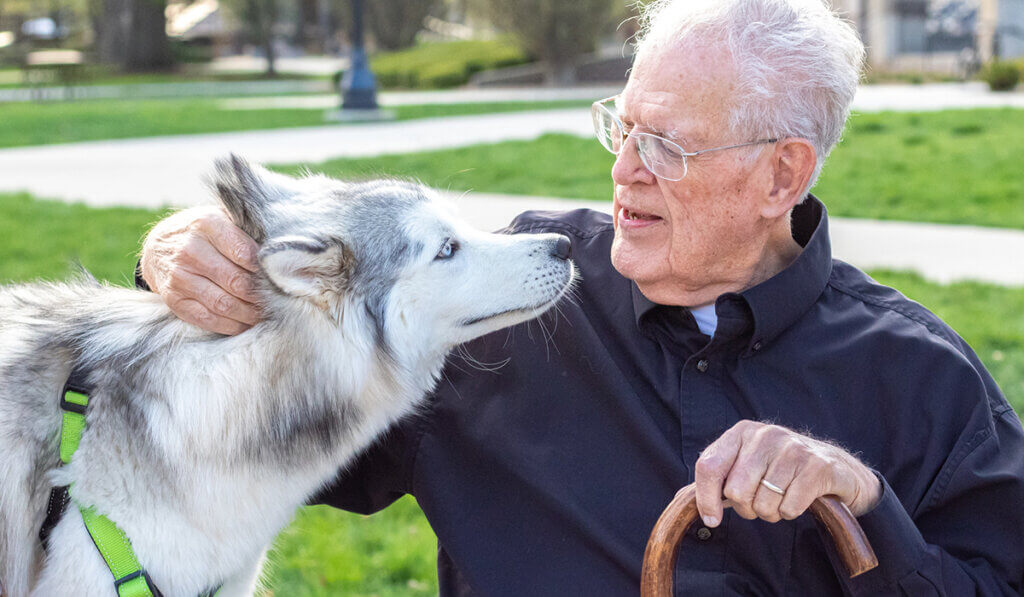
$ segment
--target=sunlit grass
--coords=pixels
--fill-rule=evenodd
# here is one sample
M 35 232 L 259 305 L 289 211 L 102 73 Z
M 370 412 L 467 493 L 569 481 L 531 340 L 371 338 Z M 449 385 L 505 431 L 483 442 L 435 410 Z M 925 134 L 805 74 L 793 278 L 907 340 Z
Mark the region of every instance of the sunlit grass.
M 234 110 L 224 108 L 218 99 L 177 99 L 171 100 L 100 100 L 73 102 L 33 103 L 0 103 L 0 148 L 113 139 L 315 126 L 359 126 L 359 123 L 337 123 L 326 118 L 327 110 L 288 108 L 278 109 Z M 491 102 L 483 103 L 397 106 L 391 109 L 399 120 L 433 117 L 573 107 L 583 106 L 586 102 L 572 101 L 546 102 Z

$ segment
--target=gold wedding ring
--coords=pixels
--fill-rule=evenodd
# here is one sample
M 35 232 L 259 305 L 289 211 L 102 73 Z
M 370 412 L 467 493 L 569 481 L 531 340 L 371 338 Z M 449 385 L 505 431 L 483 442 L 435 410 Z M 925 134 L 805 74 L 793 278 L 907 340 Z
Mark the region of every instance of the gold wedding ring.
M 769 490 L 783 496 L 785 495 L 785 491 L 782 489 L 763 478 L 762 477 L 760 484 Z

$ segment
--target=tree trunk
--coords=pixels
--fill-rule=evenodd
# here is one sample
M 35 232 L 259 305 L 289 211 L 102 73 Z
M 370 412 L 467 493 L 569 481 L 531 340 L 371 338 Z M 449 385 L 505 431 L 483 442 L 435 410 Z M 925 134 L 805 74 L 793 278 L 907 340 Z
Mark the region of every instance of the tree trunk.
M 102 0 L 102 15 L 97 21 L 97 44 L 100 61 L 117 65 L 121 70 L 135 71 L 145 71 L 166 69 L 173 65 L 173 58 L 166 35 L 165 0 Z
M 97 20 L 97 42 L 99 57 L 102 62 L 118 65 L 122 65 L 127 49 L 127 32 L 131 25 L 131 7 L 130 0 L 102 0 L 101 16 Z
M 166 32 L 166 0 L 134 0 L 133 22 L 128 34 L 128 49 L 123 68 L 130 71 L 147 71 L 167 69 L 173 65 L 173 58 Z

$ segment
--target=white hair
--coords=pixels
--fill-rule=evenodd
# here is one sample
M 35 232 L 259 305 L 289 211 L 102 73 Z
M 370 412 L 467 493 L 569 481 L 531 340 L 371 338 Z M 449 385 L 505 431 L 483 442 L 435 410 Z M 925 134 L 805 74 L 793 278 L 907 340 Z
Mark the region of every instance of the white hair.
M 864 46 L 852 25 L 842 19 L 820 0 L 656 0 L 639 8 L 641 29 L 637 37 L 638 55 L 683 43 L 722 43 L 733 61 L 736 81 L 728 123 L 733 133 L 759 138 L 801 137 L 810 141 L 817 151 L 817 163 L 808 187 L 813 186 L 830 151 L 839 141 L 858 85 L 865 54 Z

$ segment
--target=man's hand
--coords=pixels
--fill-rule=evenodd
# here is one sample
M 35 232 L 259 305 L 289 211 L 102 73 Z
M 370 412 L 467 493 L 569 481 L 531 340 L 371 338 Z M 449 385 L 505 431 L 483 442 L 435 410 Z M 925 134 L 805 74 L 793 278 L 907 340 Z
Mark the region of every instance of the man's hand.
M 881 483 L 875 475 L 855 457 L 837 446 L 802 435 L 784 427 L 745 420 L 735 425 L 703 451 L 696 464 L 696 500 L 699 513 L 707 526 L 716 527 L 722 519 L 724 507 L 730 506 L 744 519 L 760 518 L 770 522 L 795 518 L 804 513 L 816 498 L 826 495 L 835 495 L 848 506 L 854 516 L 860 516 L 875 506 L 881 497 Z M 761 483 L 762 479 L 780 489 L 784 496 Z
M 260 318 L 253 289 L 252 272 L 256 271 L 258 247 L 255 242 L 233 224 L 222 209 L 213 207 L 200 207 L 179 212 L 159 222 L 148 234 L 141 252 L 141 274 L 150 288 L 161 296 L 174 313 L 182 319 L 209 331 L 227 335 L 238 334 L 255 324 Z

